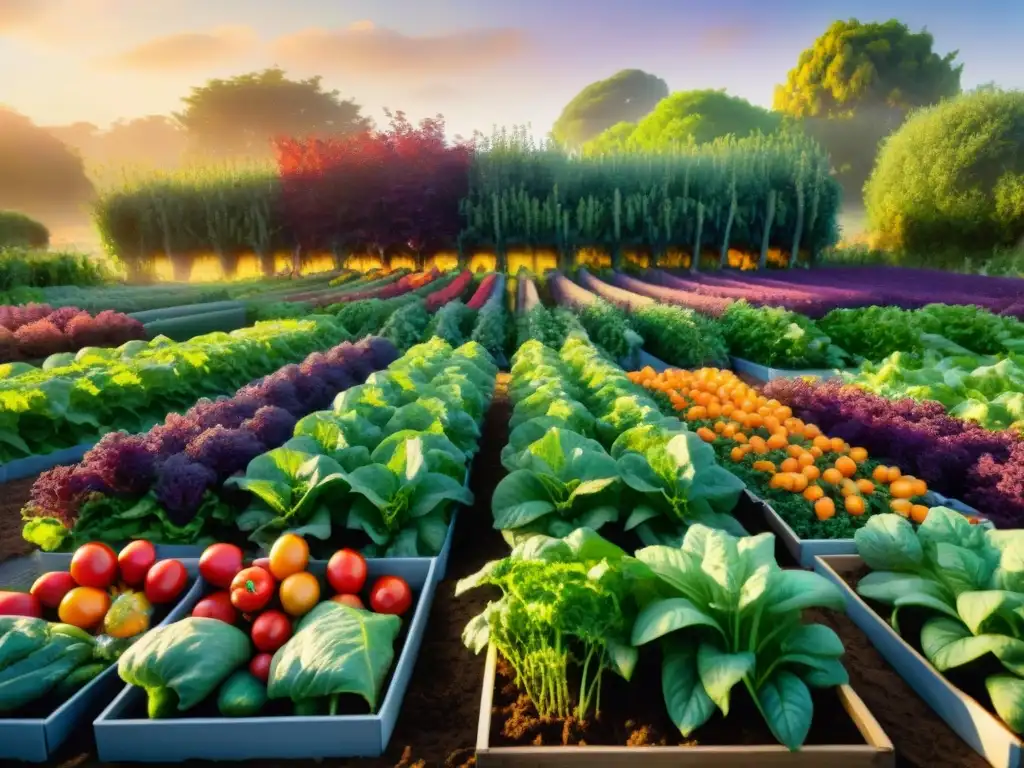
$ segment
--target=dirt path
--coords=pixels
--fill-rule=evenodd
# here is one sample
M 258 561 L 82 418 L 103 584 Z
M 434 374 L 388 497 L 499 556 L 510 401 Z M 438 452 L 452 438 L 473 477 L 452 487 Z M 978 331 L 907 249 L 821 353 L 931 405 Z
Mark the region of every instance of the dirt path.
M 304 761 L 256 761 L 243 764 L 255 768 L 274 768 L 299 765 L 344 766 L 355 768 L 458 768 L 475 765 L 474 752 L 484 659 L 472 656 L 459 640 L 463 627 L 495 595 L 482 588 L 457 599 L 454 595 L 455 582 L 490 561 L 504 556 L 508 550 L 500 535 L 491 528 L 490 500 L 494 487 L 503 474 L 499 452 L 507 441 L 510 410 L 504 387 L 500 386 L 484 426 L 481 451 L 474 461 L 471 484 L 477 503 L 460 514 L 446 581 L 439 584 L 416 667 L 387 754 L 379 759 Z M 956 737 L 871 646 L 865 636 L 843 615 L 826 619 L 844 640 L 852 684 L 897 747 L 898 765 L 925 768 L 982 768 L 988 764 Z M 28 550 L 20 536 L 20 510 L 27 499 L 32 479 L 4 485 L 0 506 L 0 561 Z M 50 765 L 65 768 L 104 765 L 96 759 L 90 727 L 81 728 Z

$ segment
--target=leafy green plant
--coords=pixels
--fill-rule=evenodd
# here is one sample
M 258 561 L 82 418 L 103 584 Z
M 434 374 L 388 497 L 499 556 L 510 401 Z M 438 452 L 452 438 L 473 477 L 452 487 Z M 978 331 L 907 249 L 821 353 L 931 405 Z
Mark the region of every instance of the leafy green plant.
M 507 362 L 506 349 L 511 340 L 511 318 L 505 304 L 504 275 L 499 275 L 490 296 L 478 314 L 470 338 L 479 344 L 500 364 Z
M 592 531 L 583 527 L 562 538 L 536 536 L 516 546 L 508 557 L 486 564 L 479 572 L 457 582 L 456 597 L 485 584 L 499 587 L 504 595 L 469 622 L 462 635 L 465 645 L 477 654 L 491 643 L 516 671 L 516 684 L 529 696 L 541 716 L 586 718 L 592 711 L 600 711 L 601 684 L 604 671 L 611 671 L 629 681 L 639 655 L 629 642 L 629 631 L 637 612 L 628 568 L 620 567 L 628 562 L 627 554 Z M 570 690 L 570 665 L 580 667 L 579 691 L 574 695 Z
M 492 498 L 493 526 L 509 538 L 541 533 L 559 538 L 578 528 L 584 527 L 599 530 L 604 524 L 618 519 L 619 473 L 615 462 L 596 441 L 557 427 L 550 427 L 542 438 L 533 442 L 522 452 L 511 457 L 506 467 L 511 471 L 497 485 Z
M 327 456 L 306 453 L 289 448 L 281 447 L 258 456 L 249 463 L 244 476 L 227 479 L 224 487 L 247 491 L 255 497 L 249 508 L 236 519 L 238 529 L 250 533 L 250 540 L 268 547 L 285 530 L 326 540 L 331 535 L 332 507 L 348 491 L 348 481 L 342 465 Z
M 430 319 L 429 315 L 422 300 L 418 300 L 405 305 L 394 311 L 380 330 L 380 335 L 389 340 L 400 350 L 405 350 L 421 341 Z
M 718 320 L 731 354 L 759 364 L 791 369 L 824 368 L 844 367 L 850 359 L 846 352 L 831 342 L 830 338 L 810 319 L 786 309 L 767 307 L 754 307 L 744 301 L 733 301 L 726 309 Z
M 364 530 L 374 544 L 369 553 L 389 557 L 431 556 L 441 550 L 448 528 L 447 503 L 473 504 L 473 495 L 463 483 L 446 474 L 429 471 L 422 440 L 417 436 L 396 445 L 386 464 L 372 463 L 358 468 L 345 476 L 353 493 L 357 495 L 348 512 L 347 528 Z
M 939 672 L 965 666 L 992 654 L 1006 671 L 988 676 L 984 681 L 994 710 L 1016 734 L 1024 730 L 1024 530 L 999 531 L 971 524 L 959 512 L 935 506 L 917 530 L 906 519 L 894 514 L 876 515 L 854 536 L 858 551 L 872 572 L 858 581 L 857 592 L 862 596 L 893 607 L 889 623 L 899 632 L 899 616 L 909 610 L 922 610 L 931 615 L 922 626 L 920 637 L 921 650 Z
M 611 358 L 618 361 L 631 361 L 644 342 L 644 337 L 635 330 L 630 317 L 620 308 L 606 301 L 598 299 L 583 308 L 579 313 L 579 321 L 591 339 Z
M 643 337 L 645 350 L 670 364 L 684 368 L 720 365 L 728 362 L 728 352 L 721 328 L 716 320 L 689 309 L 670 305 L 654 305 L 635 308 L 630 314 L 630 320 L 633 326 Z
M 661 639 L 663 666 L 663 694 L 670 717 L 685 737 L 708 721 L 717 709 L 728 717 L 732 690 L 742 682 L 775 737 L 792 751 L 804 744 L 814 716 L 810 689 L 847 684 L 848 674 L 839 659 L 845 651 L 839 637 L 825 625 L 803 623 L 801 612 L 808 608 L 844 609 L 842 592 L 822 576 L 805 570 L 782 570 L 775 561 L 775 537 L 768 533 L 742 538 L 698 524 L 689 528 L 680 549 L 656 545 L 639 550 L 635 557 L 648 567 L 664 593 L 643 606 L 633 627 L 631 641 L 636 647 Z
M 434 336 L 438 336 L 454 346 L 464 343 L 472 332 L 477 315 L 477 311 L 468 307 L 460 300 L 456 299 L 442 306 L 433 316 L 424 335 L 425 339 Z
M 717 463 L 714 450 L 693 433 L 681 428 L 674 430 L 655 424 L 646 424 L 624 431 L 611 447 L 611 454 L 616 460 L 622 482 L 629 490 L 625 495 L 623 507 L 632 510 L 625 524 L 625 530 L 635 530 L 645 544 L 671 544 L 679 547 L 687 527 L 697 522 L 741 536 L 748 532 L 730 514 L 744 488 L 743 482 Z

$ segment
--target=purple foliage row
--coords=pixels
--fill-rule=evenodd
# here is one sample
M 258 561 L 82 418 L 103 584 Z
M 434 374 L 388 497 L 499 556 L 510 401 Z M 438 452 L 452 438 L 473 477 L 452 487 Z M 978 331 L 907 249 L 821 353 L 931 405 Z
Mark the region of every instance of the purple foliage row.
M 244 471 L 250 460 L 290 440 L 297 420 L 311 412 L 329 408 L 336 394 L 363 381 L 374 371 L 382 370 L 399 357 L 391 342 L 378 337 L 368 337 L 355 344 L 346 342 L 326 352 L 311 353 L 300 365 L 291 364 L 238 390 L 234 396 L 213 401 L 203 398 L 183 415 L 173 413 L 147 433 L 132 435 L 122 432 L 108 433 L 89 451 L 79 465 L 57 467 L 40 475 L 31 490 L 30 507 L 32 515 L 58 518 L 70 529 L 81 505 L 91 492 L 137 498 L 152 489 L 175 525 L 186 525 L 198 511 L 204 493 L 238 472 Z
M 546 279 L 548 288 L 553 299 L 561 306 L 576 309 L 582 309 L 598 300 L 599 296 L 573 282 L 557 271 L 548 272 Z
M 94 317 L 85 311 L 74 307 L 67 307 L 56 310 L 46 304 L 29 304 L 25 306 L 0 306 L 0 363 L 36 359 L 63 352 L 74 352 L 88 346 L 118 346 L 128 341 L 146 339 L 143 323 L 122 313 L 109 310 L 101 312 Z
M 1011 431 L 994 432 L 948 415 L 942 405 L 934 401 L 890 400 L 835 381 L 811 382 L 795 379 L 778 379 L 763 388 L 764 395 L 789 405 L 798 417 L 815 424 L 827 434 L 864 447 L 874 456 L 887 461 L 924 480 L 936 491 L 970 504 L 1000 528 L 1024 528 L 1024 440 Z
M 649 304 L 656 301 L 688 308 L 716 318 L 723 313 L 732 300 L 703 294 L 648 282 L 620 273 L 616 273 L 612 276 L 610 289 L 640 299 Z M 600 284 L 607 286 L 606 282 Z

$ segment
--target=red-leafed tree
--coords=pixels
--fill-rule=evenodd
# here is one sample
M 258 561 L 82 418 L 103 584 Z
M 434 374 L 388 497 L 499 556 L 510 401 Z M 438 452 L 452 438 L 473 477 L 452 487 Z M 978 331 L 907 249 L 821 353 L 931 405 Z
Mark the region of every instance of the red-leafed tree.
M 421 266 L 426 253 L 453 246 L 460 227 L 459 202 L 468 193 L 468 171 L 472 153 L 471 145 L 446 142 L 444 119 L 440 116 L 412 125 L 402 112 L 387 113 L 389 124 L 384 130 L 363 132 L 344 137 L 305 140 L 283 139 L 276 141 L 282 192 L 282 210 L 303 248 L 328 248 L 342 257 L 362 248 L 379 254 L 385 262 L 390 250 L 412 251 Z

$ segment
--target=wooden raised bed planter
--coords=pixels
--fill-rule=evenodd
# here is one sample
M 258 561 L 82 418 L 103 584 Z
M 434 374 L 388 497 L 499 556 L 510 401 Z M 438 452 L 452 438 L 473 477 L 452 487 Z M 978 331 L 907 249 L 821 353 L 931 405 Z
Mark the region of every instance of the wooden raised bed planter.
M 858 695 L 848 686 L 840 686 L 838 693 L 844 709 L 863 738 L 863 743 L 847 745 L 811 745 L 793 753 L 778 744 L 759 746 L 632 747 L 620 746 L 584 746 L 490 747 L 491 725 L 497 665 L 497 650 L 492 644 L 487 652 L 477 733 L 476 760 L 479 768 L 604 768 L 632 768 L 638 765 L 655 768 L 681 765 L 712 768 L 742 765 L 754 765 L 763 768 L 893 768 L 895 759 L 893 745 Z
M 900 636 L 847 582 L 845 576 L 857 572 L 865 566 L 859 554 L 815 558 L 814 570 L 832 581 L 843 593 L 847 603 L 847 615 L 860 628 L 883 657 L 960 738 L 996 768 L 1017 768 L 1021 763 L 1022 739 L 1014 733 L 994 714 L 975 699 L 967 695 L 936 670 L 926 658 Z

